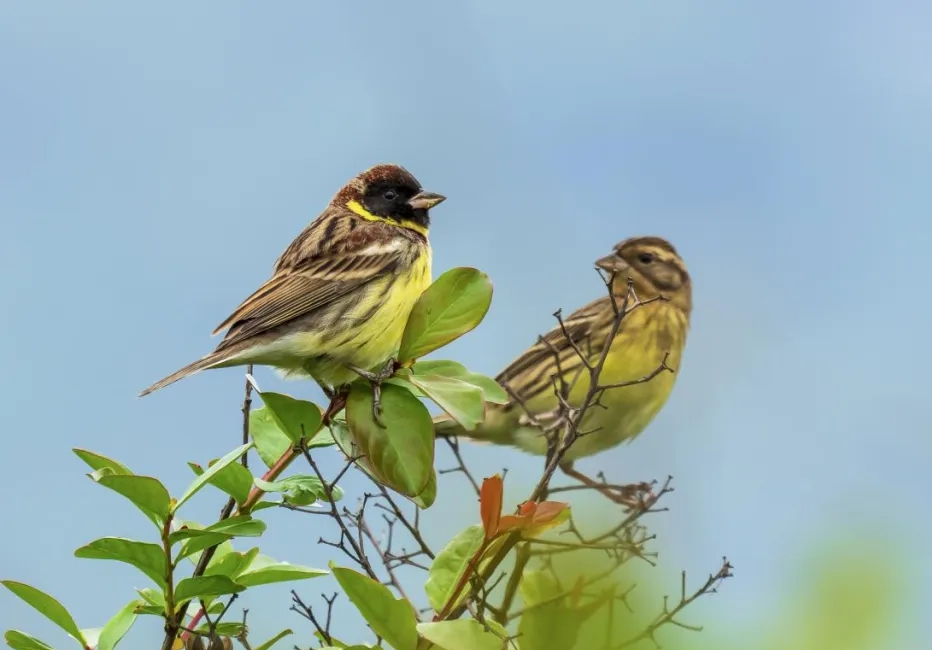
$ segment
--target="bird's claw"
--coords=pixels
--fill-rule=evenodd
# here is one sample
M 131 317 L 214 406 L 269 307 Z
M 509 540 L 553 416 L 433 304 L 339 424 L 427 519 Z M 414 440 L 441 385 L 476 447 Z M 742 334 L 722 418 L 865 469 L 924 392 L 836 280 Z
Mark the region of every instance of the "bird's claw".
M 370 371 L 351 366 L 350 369 L 357 373 L 361 377 L 370 382 L 373 392 L 373 398 L 372 413 L 374 421 L 380 426 L 384 428 L 386 426 L 382 419 L 381 386 L 382 382 L 392 376 L 397 368 L 397 362 L 394 358 L 390 358 L 380 370 L 374 373 Z

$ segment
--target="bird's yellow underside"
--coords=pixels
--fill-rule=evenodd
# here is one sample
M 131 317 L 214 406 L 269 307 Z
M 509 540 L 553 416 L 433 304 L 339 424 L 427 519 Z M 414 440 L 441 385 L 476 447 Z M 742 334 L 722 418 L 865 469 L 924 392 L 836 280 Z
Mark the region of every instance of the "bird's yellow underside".
M 376 369 L 397 353 L 408 317 L 416 301 L 431 282 L 431 255 L 429 247 L 424 247 L 423 252 L 413 264 L 401 274 L 379 277 L 366 285 L 361 299 L 342 317 L 340 322 L 325 331 L 305 331 L 291 333 L 273 342 L 252 348 L 218 366 L 251 363 L 276 366 L 285 377 L 304 377 L 309 375 L 332 386 L 349 383 L 359 376 L 346 366 L 350 365 L 369 370 Z M 369 314 L 365 327 L 357 327 L 360 316 Z M 384 304 L 369 315 L 370 309 L 384 300 Z M 320 350 L 327 350 L 326 356 L 320 356 Z
M 612 389 L 600 401 L 606 408 L 591 406 L 582 424 L 582 431 L 592 431 L 578 439 L 568 451 L 565 460 L 571 460 L 591 455 L 632 439 L 642 432 L 663 407 L 673 388 L 680 365 L 687 324 L 683 313 L 668 303 L 654 303 L 645 307 L 633 310 L 626 318 L 621 330 L 613 341 L 613 352 L 608 355 L 600 376 L 600 385 L 617 384 L 637 380 L 649 375 L 659 367 L 668 351 L 667 364 L 675 372 L 662 372 L 648 382 Z M 546 454 L 546 440 L 538 428 L 520 425 L 514 435 L 515 444 L 529 452 L 539 454 Z M 527 402 L 527 408 L 533 412 L 546 412 L 558 408 L 557 398 L 550 390 Z M 568 402 L 575 405 L 582 403 L 589 388 L 588 374 L 584 371 L 571 387 Z M 671 328 L 675 333 L 673 347 L 668 350 L 660 345 L 660 327 Z

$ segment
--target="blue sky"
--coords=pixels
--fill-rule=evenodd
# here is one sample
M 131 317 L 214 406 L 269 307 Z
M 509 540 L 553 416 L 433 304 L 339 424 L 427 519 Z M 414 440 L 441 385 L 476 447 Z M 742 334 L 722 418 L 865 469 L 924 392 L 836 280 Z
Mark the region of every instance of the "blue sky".
M 918 613 L 932 608 L 932 528 L 927 517 L 932 439 L 928 373 L 930 199 L 926 181 L 932 158 L 932 74 L 927 64 L 932 7 L 915 1 L 802 3 L 542 1 L 433 3 L 213 2 L 164 4 L 24 2 L 0 5 L 0 315 L 7 533 L 1 537 L 0 574 L 54 591 L 88 627 L 102 624 L 142 583 L 128 568 L 72 558 L 73 549 L 100 535 L 148 535 L 145 522 L 88 480 L 69 448 L 79 446 L 106 453 L 181 490 L 190 477 L 184 461 L 214 458 L 235 445 L 243 373 L 233 370 L 205 373 L 140 401 L 139 389 L 212 348 L 209 332 L 268 275 L 275 257 L 350 176 L 379 161 L 399 162 L 448 199 L 434 215 L 435 275 L 458 264 L 480 267 L 496 282 L 494 306 L 480 329 L 449 347 L 449 355 L 491 375 L 549 326 L 555 308 L 574 309 L 601 291 L 590 264 L 627 235 L 659 234 L 676 243 L 694 276 L 696 309 L 684 366 L 671 402 L 641 439 L 581 464 L 633 479 L 676 476 L 671 513 L 656 521 L 666 568 L 704 575 L 726 553 L 738 566 L 738 577 L 693 614 L 713 629 L 728 630 L 728 622 L 759 616 L 794 588 L 795 556 L 815 540 L 844 530 L 892 541 L 911 566 L 897 647 L 915 647 L 923 628 Z M 331 554 L 314 544 L 317 522 L 274 512 L 266 551 L 284 559 L 323 567 Z M 468 455 L 482 476 L 507 466 L 516 500 L 540 466 L 531 456 L 475 448 Z M 452 478 L 431 520 L 438 540 L 469 522 L 472 497 Z M 287 589 L 267 588 L 253 612 L 258 638 L 285 625 L 307 632 L 287 607 Z M 11 596 L 4 596 L 0 621 L 58 642 L 57 633 Z M 209 517 L 220 505 L 205 497 L 191 514 Z M 284 387 L 265 368 L 256 373 L 262 387 Z M 288 383 L 292 395 L 317 397 L 305 384 Z M 307 583 L 301 590 L 312 596 L 330 585 Z

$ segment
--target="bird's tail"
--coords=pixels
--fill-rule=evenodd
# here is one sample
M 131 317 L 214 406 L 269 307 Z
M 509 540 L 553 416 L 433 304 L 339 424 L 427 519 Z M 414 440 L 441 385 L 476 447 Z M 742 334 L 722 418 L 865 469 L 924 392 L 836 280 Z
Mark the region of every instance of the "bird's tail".
M 141 392 L 138 397 L 145 396 L 169 385 L 183 378 L 208 368 L 214 367 L 226 360 L 229 356 L 229 351 L 222 353 L 214 352 L 184 367 L 156 382 Z
M 433 418 L 435 437 L 440 438 L 464 438 L 475 444 L 491 444 L 489 443 L 508 445 L 514 444 L 508 435 L 497 434 L 492 430 L 482 425 L 471 431 L 467 431 L 457 422 L 445 413 Z

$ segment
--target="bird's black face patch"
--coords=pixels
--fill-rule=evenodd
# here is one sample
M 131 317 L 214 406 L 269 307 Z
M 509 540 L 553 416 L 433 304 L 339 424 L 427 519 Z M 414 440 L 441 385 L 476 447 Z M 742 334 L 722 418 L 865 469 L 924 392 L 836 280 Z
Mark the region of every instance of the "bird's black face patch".
M 419 192 L 420 188 L 411 184 L 394 181 L 377 181 L 370 184 L 367 188 L 362 201 L 364 207 L 373 215 L 398 221 L 411 221 L 426 227 L 429 223 L 429 218 L 426 210 L 420 209 L 415 210 L 408 205 L 407 201 Z

